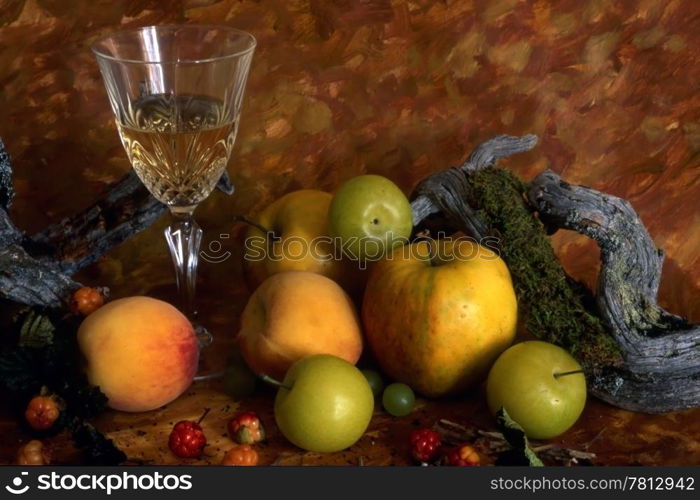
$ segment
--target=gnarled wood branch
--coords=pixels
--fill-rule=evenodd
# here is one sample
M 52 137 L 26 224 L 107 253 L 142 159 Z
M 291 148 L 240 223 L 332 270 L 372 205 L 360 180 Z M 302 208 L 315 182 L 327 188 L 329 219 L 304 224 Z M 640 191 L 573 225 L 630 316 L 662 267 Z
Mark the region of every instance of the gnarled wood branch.
M 61 272 L 70 275 L 95 261 L 105 252 L 151 224 L 166 210 L 165 206 L 150 195 L 132 170 L 107 192 L 105 196 L 77 215 L 67 218 L 24 240 L 24 247 L 37 260 L 55 265 Z
M 12 200 L 11 167 L 4 145 L 0 140 L 0 298 L 29 305 L 56 308 L 65 306 L 73 291 L 81 285 L 70 278 L 73 273 L 95 261 L 107 251 L 150 225 L 166 210 L 165 206 L 153 198 L 137 177 L 133 170 L 111 187 L 104 197 L 74 216 L 65 219 L 32 236 L 25 235 L 9 218 L 8 209 Z M 230 195 L 234 190 L 225 172 L 216 187 Z
M 615 370 L 596 369 L 591 375 L 592 391 L 602 399 L 627 408 L 652 412 L 663 412 L 700 405 L 700 325 L 691 326 L 683 319 L 666 311 L 657 304 L 657 294 L 661 276 L 663 252 L 657 248 L 629 201 L 584 187 L 569 185 L 553 172 L 545 171 L 534 179 L 528 191 L 528 200 L 538 211 L 540 217 L 550 225 L 575 231 L 594 239 L 600 247 L 602 263 L 596 297 L 599 313 L 623 351 L 625 366 Z
M 494 165 L 498 159 L 508 157 L 515 154 L 531 150 L 537 143 L 537 137 L 531 134 L 523 137 L 500 135 L 479 145 L 461 166 L 445 170 L 432 175 L 421 182 L 416 191 L 416 196 L 411 203 L 414 226 L 418 226 L 425 218 L 435 213 L 440 212 L 449 217 L 452 223 L 458 228 L 477 239 L 485 238 L 489 233 L 489 229 L 476 215 L 474 209 L 464 202 L 467 179 L 464 174 Z

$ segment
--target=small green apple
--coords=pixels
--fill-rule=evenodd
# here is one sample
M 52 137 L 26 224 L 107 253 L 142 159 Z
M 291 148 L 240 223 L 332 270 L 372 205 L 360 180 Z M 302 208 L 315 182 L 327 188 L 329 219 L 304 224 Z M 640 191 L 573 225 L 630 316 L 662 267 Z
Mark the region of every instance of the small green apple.
M 494 414 L 503 406 L 512 419 L 518 422 L 528 436 L 535 439 L 548 439 L 562 434 L 574 424 L 582 412 L 585 405 L 587 392 L 585 376 L 578 362 L 563 349 L 555 345 L 540 341 L 527 341 L 515 345 L 504 351 L 491 368 L 487 382 L 487 395 L 489 408 Z
M 399 187 L 387 178 L 376 175 L 361 175 L 346 181 L 334 194 L 329 210 L 329 229 L 332 236 L 341 238 L 343 252 L 348 258 L 356 260 L 377 260 L 386 254 L 393 248 L 406 242 L 412 231 L 412 213 L 410 203 Z
M 303 449 L 315 452 L 333 452 L 342 450 L 352 445 L 363 435 L 372 417 L 374 406 L 374 397 L 367 380 L 360 370 L 350 363 L 338 357 L 325 354 L 319 354 L 306 357 L 296 362 L 289 368 L 276 396 L 274 408 L 275 418 L 280 431 L 290 442 Z

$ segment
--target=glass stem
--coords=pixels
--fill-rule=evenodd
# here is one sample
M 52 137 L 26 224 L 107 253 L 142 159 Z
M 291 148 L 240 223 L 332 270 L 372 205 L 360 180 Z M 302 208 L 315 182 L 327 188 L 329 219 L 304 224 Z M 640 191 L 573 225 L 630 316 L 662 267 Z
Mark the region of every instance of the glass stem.
M 196 319 L 196 311 L 194 302 L 199 251 L 203 232 L 193 218 L 193 210 L 177 211 L 171 209 L 172 220 L 170 225 L 166 228 L 164 232 L 175 268 L 177 289 L 180 299 L 182 311 L 194 325 L 201 348 L 211 343 L 211 335 L 204 329 L 197 326 Z

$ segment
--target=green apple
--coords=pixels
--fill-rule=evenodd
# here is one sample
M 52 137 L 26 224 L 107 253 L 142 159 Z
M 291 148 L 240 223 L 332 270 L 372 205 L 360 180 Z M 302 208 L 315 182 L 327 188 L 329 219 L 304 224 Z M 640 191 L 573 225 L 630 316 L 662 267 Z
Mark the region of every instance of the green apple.
M 371 419 L 374 408 L 374 397 L 367 380 L 360 370 L 350 363 L 338 357 L 325 354 L 319 354 L 306 357 L 294 363 L 287 372 L 276 396 L 274 408 L 276 422 L 283 435 L 295 445 L 306 450 L 316 452 L 333 452 L 342 450 L 354 444 L 364 433 Z
M 406 242 L 412 231 L 412 213 L 410 203 L 399 187 L 387 178 L 376 175 L 362 175 L 353 178 L 343 184 L 334 195 L 329 210 L 329 228 L 331 235 L 340 239 L 343 252 L 348 258 L 356 260 L 378 260 L 393 248 Z
M 489 408 L 494 414 L 503 406 L 512 419 L 519 423 L 529 438 L 548 439 L 562 434 L 574 424 L 582 412 L 585 405 L 587 392 L 585 376 L 579 363 L 563 349 L 555 345 L 540 341 L 527 341 L 515 345 L 503 352 L 491 368 L 487 382 L 487 395 Z

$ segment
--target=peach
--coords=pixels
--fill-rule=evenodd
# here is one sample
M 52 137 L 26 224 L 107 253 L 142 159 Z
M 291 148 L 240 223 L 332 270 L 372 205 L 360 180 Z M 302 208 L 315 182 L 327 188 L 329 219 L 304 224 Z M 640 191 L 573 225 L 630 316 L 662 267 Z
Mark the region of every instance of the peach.
M 355 364 L 360 357 L 363 342 L 357 314 L 351 300 L 339 285 L 327 277 L 307 271 L 288 271 L 275 274 L 265 280 L 251 296 L 242 314 L 238 341 L 243 357 L 254 372 L 272 376 L 281 380 L 290 366 L 299 359 L 314 354 L 332 354 Z
M 82 322 L 77 335 L 78 343 L 86 361 L 86 374 L 91 384 L 98 386 L 107 397 L 109 406 L 114 409 L 131 412 L 149 411 L 171 402 L 189 387 L 196 371 L 198 363 L 198 347 L 192 325 L 185 316 L 170 304 L 153 298 L 137 296 L 112 301 L 95 311 Z

